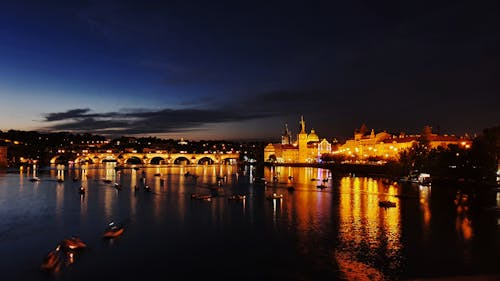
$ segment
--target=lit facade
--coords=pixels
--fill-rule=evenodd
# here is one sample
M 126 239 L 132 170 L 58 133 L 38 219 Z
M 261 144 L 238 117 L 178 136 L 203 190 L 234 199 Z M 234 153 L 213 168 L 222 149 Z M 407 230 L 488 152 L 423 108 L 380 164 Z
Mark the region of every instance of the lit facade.
M 300 122 L 300 131 L 297 135 L 297 138 L 295 142 L 292 141 L 292 135 L 286 124 L 284 132 L 281 138 L 281 143 L 269 143 L 264 149 L 264 157 L 265 161 L 276 161 L 280 163 L 311 163 L 318 162 L 322 154 L 327 153 L 331 153 L 331 144 L 325 139 L 320 140 L 314 129 L 312 129 L 308 135 L 304 119 L 302 117 Z
M 355 131 L 353 139 L 347 140 L 345 144 L 341 145 L 334 153 L 357 159 L 362 159 L 377 158 L 390 160 L 391 159 L 397 159 L 401 151 L 411 148 L 413 144 L 418 142 L 419 138 L 423 136 L 429 141 L 430 148 L 433 149 L 439 147 L 446 147 L 449 145 L 456 145 L 460 147 L 467 148 L 471 147 L 472 141 L 468 138 L 451 135 L 441 135 L 433 134 L 430 127 L 426 126 L 421 135 L 407 135 L 403 134 L 397 135 L 392 135 L 384 131 L 376 134 L 372 128 L 370 135 L 366 133 L 363 128 L 358 131 Z

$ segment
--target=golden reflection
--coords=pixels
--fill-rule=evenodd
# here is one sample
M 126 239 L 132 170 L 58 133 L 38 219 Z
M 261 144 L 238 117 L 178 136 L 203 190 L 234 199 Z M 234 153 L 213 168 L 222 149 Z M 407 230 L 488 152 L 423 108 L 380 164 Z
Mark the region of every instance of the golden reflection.
M 297 229 L 298 238 L 303 244 L 307 244 L 310 238 L 307 233 L 322 231 L 329 226 L 323 223 L 330 220 L 331 214 L 332 197 L 333 195 L 332 191 L 327 189 L 321 191 L 316 188 L 318 178 L 325 178 L 329 177 L 329 170 L 308 167 L 304 168 L 280 167 L 275 168 L 274 173 L 278 178 L 278 183 L 272 186 L 272 192 L 281 193 L 284 188 L 290 185 L 290 181 L 292 181 L 297 190 L 301 190 L 306 192 L 296 192 L 291 196 L 287 196 L 282 200 L 272 200 L 272 211 L 273 223 L 276 223 L 282 216 L 286 216 L 288 223 Z M 265 177 L 269 179 L 272 174 L 270 170 L 265 170 Z M 249 204 L 253 204 L 250 199 Z
M 401 248 L 400 212 L 398 208 L 380 208 L 378 204 L 379 200 L 387 200 L 388 197 L 397 193 L 395 186 L 385 186 L 381 181 L 369 178 L 349 177 L 345 177 L 340 180 L 339 195 L 339 214 L 340 216 L 339 235 L 341 242 L 351 248 L 357 249 L 361 247 L 368 247 L 373 250 L 383 250 L 387 256 L 395 255 Z M 342 274 L 346 274 L 347 279 L 356 278 L 360 280 L 372 280 L 381 278 L 376 271 L 368 275 L 362 271 L 373 269 L 370 266 L 355 260 L 355 257 L 345 257 L 344 255 L 336 255 L 340 268 L 345 267 Z M 349 263 L 343 259 L 348 258 Z
M 423 213 L 423 221 L 424 227 L 427 231 L 426 230 L 426 234 L 430 228 L 431 213 L 430 209 L 429 202 L 431 191 L 431 190 L 429 186 L 424 186 L 420 185 L 419 188 L 419 193 L 420 207 Z
M 58 218 L 62 215 L 64 200 L 64 187 L 65 186 L 58 184 L 56 186 L 56 213 L 58 217 Z
M 57 180 L 60 181 L 64 181 L 64 178 L 65 166 L 60 164 L 58 165 L 57 166 Z
M 454 202 L 456 206 L 456 212 L 457 214 L 455 223 L 457 232 L 460 233 L 464 240 L 469 240 L 472 238 L 473 234 L 471 219 L 469 216 L 469 206 L 470 204 L 468 195 L 461 192 L 457 190 L 456 196 Z
M 473 234 L 471 223 L 471 221 L 469 218 L 465 217 L 462 220 L 459 228 L 465 240 L 469 240 L 472 238 Z
M 84 180 L 82 177 L 81 186 L 83 189 L 84 187 L 85 193 L 81 194 L 80 195 L 80 215 L 84 218 L 87 212 L 88 196 L 89 187 L 88 189 L 88 183 L 86 179 Z
M 131 169 L 130 176 L 130 193 L 131 191 L 135 196 L 140 189 L 137 185 L 137 172 L 135 169 Z M 137 198 L 134 196 L 130 196 L 130 208 L 131 216 L 135 216 L 136 212 L 136 210 Z
M 364 263 L 355 260 L 357 258 L 352 256 L 348 253 L 340 252 L 336 252 L 334 256 L 340 272 L 342 279 L 348 280 L 365 281 L 379 281 L 386 280 L 383 274 L 379 270 Z
M 115 180 L 116 172 L 115 168 L 116 166 L 116 162 L 106 162 L 105 165 L 105 175 L 104 179 L 113 181 L 113 182 L 117 180 Z
M 87 180 L 87 176 L 88 164 L 84 164 L 86 165 L 82 165 L 81 168 L 81 181 L 85 181 Z

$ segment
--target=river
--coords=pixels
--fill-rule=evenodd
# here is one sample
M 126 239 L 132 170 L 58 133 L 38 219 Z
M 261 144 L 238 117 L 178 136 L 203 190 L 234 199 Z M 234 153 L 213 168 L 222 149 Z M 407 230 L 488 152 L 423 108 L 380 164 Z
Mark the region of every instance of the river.
M 464 276 L 496 278 L 500 276 L 500 196 L 496 189 L 479 189 L 472 187 L 402 184 L 381 178 L 359 177 L 355 175 L 335 177 L 327 169 L 300 167 L 266 167 L 257 172 L 253 166 L 238 167 L 234 165 L 155 166 L 115 169 L 115 163 L 96 165 L 43 167 L 34 170 L 40 181 L 32 182 L 33 168 L 17 172 L 0 172 L 0 280 L 99 280 L 107 278 L 122 280 L 142 280 L 155 279 L 183 280 L 197 278 L 216 280 L 403 280 Z M 88 245 L 86 249 L 61 253 L 61 265 L 56 272 L 39 269 L 44 257 L 64 239 L 76 235 Z M 124 226 L 125 232 L 118 238 L 105 240 L 101 237 L 110 222 Z M 192 199 L 192 193 L 216 195 L 209 201 Z M 395 201 L 396 207 L 386 208 L 378 207 L 381 200 Z M 246 195 L 245 200 L 228 200 L 231 194 Z M 283 199 L 267 199 L 272 193 L 283 194 Z M 82 186 L 87 191 L 82 196 L 77 190 Z

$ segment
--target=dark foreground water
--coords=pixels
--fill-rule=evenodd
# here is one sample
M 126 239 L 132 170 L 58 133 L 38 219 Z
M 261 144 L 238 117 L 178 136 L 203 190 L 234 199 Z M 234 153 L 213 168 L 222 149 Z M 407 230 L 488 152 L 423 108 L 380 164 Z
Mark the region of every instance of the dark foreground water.
M 462 188 L 445 186 L 422 187 L 417 185 L 402 185 L 382 179 L 359 177 L 332 178 L 327 169 L 279 167 L 275 170 L 265 169 L 264 176 L 269 182 L 275 174 L 279 182 L 267 186 L 252 182 L 252 169 L 248 167 L 238 170 L 237 166 L 149 166 L 136 171 L 130 167 L 117 172 L 112 163 L 98 166 L 56 167 L 38 170 L 39 182 L 30 182 L 32 172 L 0 173 L 0 280 L 102 280 L 106 279 L 129 280 L 190 280 L 197 278 L 216 280 L 392 280 L 463 276 L 500 276 L 500 217 L 497 209 L 500 205 L 500 196 L 494 188 L 478 191 L 471 187 Z M 46 272 L 39 269 L 43 259 L 61 240 L 72 236 L 79 236 L 89 247 L 65 256 L 65 262 L 58 272 Z M 115 240 L 104 240 L 101 235 L 111 221 L 125 225 L 125 233 Z M 208 202 L 191 198 L 192 193 L 219 195 Z M 385 209 L 378 206 L 379 199 L 397 202 L 397 207 Z M 235 193 L 247 195 L 245 201 L 231 201 L 227 196 Z M 282 200 L 270 200 L 265 197 L 271 193 L 283 194 Z M 217 190 L 217 176 L 227 178 Z M 144 192 L 142 177 L 153 192 Z M 77 190 L 81 185 L 88 190 L 84 197 Z M 122 184 L 122 191 L 112 187 L 115 182 Z M 328 179 L 323 190 L 316 187 Z M 65 178 L 63 183 L 56 182 L 57 176 Z M 287 190 L 287 186 L 295 186 L 293 193 Z M 197 178 L 185 175 L 188 171 Z

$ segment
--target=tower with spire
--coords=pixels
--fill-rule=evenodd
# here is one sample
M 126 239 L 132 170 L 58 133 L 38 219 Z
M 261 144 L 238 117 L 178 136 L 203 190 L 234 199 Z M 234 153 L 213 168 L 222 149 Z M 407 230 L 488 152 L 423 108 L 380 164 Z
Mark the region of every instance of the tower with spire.
M 301 116 L 300 127 L 300 131 L 297 137 L 298 147 L 298 162 L 303 163 L 307 162 L 308 154 L 308 149 L 307 145 L 308 135 L 306 131 L 306 127 L 305 122 L 303 116 Z
M 287 124 L 285 124 L 284 132 L 281 138 L 281 144 L 285 145 L 289 145 L 292 144 L 292 135 L 291 131 L 288 128 Z

